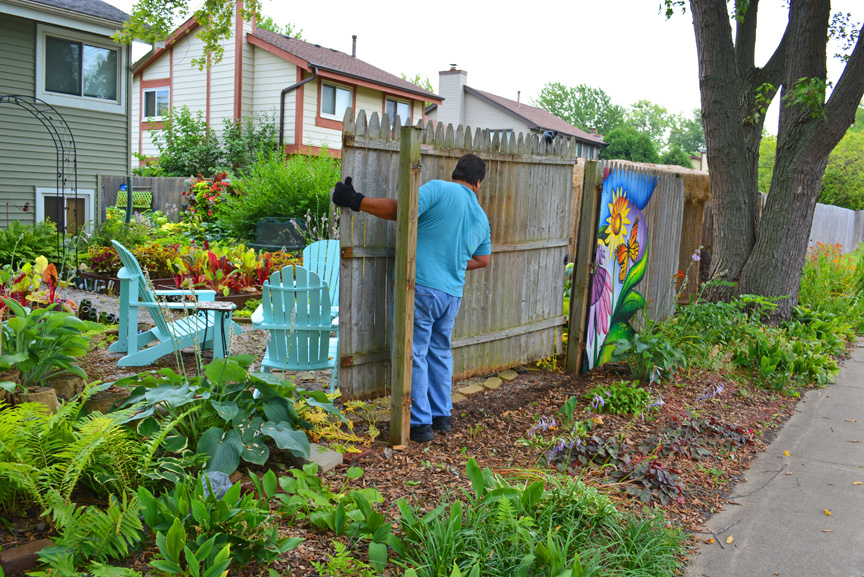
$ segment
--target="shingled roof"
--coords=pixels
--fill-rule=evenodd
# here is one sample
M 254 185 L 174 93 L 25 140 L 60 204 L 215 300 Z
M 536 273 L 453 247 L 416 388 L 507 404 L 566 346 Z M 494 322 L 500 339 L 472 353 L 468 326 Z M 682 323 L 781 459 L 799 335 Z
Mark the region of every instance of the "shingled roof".
M 380 84 L 418 95 L 428 101 L 442 101 L 441 97 L 399 77 L 391 74 L 359 59 L 342 52 L 262 29 L 248 34 L 289 53 L 305 61 L 311 66 L 363 80 L 368 80 Z
M 578 140 L 601 146 L 607 145 L 601 135 L 591 134 L 573 125 L 545 110 L 508 99 L 489 93 L 465 86 L 464 91 L 500 109 L 525 121 L 531 129 L 552 130 L 558 133 L 574 137 Z
M 103 19 L 121 24 L 125 22 L 129 19 L 129 15 L 121 10 L 101 0 L 28 0 L 33 4 L 40 4 L 74 12 L 89 16 Z

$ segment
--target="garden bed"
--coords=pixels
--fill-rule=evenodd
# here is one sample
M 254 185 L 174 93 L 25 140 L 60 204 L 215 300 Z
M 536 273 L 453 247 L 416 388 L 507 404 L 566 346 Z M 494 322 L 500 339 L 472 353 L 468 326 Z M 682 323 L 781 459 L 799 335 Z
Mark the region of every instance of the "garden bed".
M 432 506 L 446 496 L 455 500 L 470 484 L 465 472 L 467 460 L 473 457 L 479 465 L 504 475 L 524 476 L 548 468 L 543 451 L 523 444 L 540 418 L 560 418 L 559 410 L 573 395 L 579 399 L 576 413 L 584 416 L 590 400 L 583 397 L 594 387 L 621 379 L 621 375 L 603 369 L 577 378 L 525 366 L 517 379 L 495 390 L 471 396 L 453 406 L 453 432 L 439 435 L 429 444 L 415 444 L 394 450 L 383 442 L 375 442 L 360 454 L 346 454 L 346 463 L 326 476 L 341 486 L 347 467 L 357 465 L 365 471 L 362 479 L 347 482 L 349 486 L 377 486 L 392 516 L 395 501 L 402 498 L 419 505 Z M 735 374 L 695 372 L 652 390 L 666 402 L 644 419 L 630 415 L 597 414 L 591 433 L 598 436 L 616 436 L 634 457 L 644 441 L 661 432 L 684 413 L 686 407 L 698 407 L 699 416 L 753 430 L 753 442 L 729 452 L 691 460 L 678 456 L 658 458 L 666 467 L 677 472 L 683 492 L 683 503 L 661 504 L 655 500 L 650 505 L 660 507 L 669 522 L 684 527 L 698 538 L 704 521 L 723 506 L 723 498 L 745 472 L 751 460 L 773 437 L 776 430 L 793 412 L 797 399 L 752 386 Z M 302 537 L 305 541 L 272 567 L 280 571 L 290 567 L 294 575 L 315 574 L 311 562 L 325 562 L 333 553 L 334 536 L 301 522 L 293 526 L 283 522 L 279 534 Z M 619 508 L 641 513 L 643 504 L 626 492 L 627 483 L 615 484 L 595 466 L 569 471 L 610 496 Z M 51 535 L 46 525 L 35 517 L 15 520 L 11 528 L 0 528 L 0 543 L 6 548 Z M 274 453 L 267 466 L 281 472 L 290 466 L 290 460 Z M 142 570 L 154 551 L 133 555 L 131 562 Z M 390 435 L 387 421 L 375 423 L 384 440 Z M 257 575 L 254 565 L 234 575 Z M 362 436 L 368 425 L 359 424 L 356 431 Z

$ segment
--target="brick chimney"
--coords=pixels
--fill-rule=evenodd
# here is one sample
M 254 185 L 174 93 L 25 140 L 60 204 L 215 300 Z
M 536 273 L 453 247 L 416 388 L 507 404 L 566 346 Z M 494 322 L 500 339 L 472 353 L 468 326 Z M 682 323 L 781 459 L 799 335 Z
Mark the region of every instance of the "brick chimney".
M 464 88 L 467 82 L 467 71 L 457 69 L 455 64 L 451 64 L 451 69 L 439 72 L 439 80 L 438 93 L 445 101 L 438 105 L 436 120 L 445 124 L 452 123 L 455 127 L 463 123 L 464 113 Z
M 597 129 L 593 127 L 592 126 L 589 130 L 589 134 L 594 135 L 598 134 L 597 133 Z

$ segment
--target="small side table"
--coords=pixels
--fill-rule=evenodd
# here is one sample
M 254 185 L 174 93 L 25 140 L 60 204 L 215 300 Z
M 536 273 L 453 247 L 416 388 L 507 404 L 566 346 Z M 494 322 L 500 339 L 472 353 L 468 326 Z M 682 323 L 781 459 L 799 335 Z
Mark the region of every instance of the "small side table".
M 208 326 L 210 322 L 211 313 L 214 321 L 213 346 L 213 358 L 224 358 L 228 350 L 228 336 L 226 333 L 226 329 L 230 324 L 232 320 L 232 315 L 237 306 L 234 303 L 222 301 L 212 301 L 200 302 L 195 303 L 195 310 L 203 312 L 205 317 L 205 329 L 202 345 L 206 343 L 207 339 Z

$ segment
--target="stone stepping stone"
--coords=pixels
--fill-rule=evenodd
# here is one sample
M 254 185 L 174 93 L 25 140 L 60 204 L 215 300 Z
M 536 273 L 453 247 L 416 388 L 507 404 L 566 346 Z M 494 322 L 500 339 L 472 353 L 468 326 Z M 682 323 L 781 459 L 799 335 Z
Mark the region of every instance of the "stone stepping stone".
M 499 388 L 503 382 L 501 378 L 495 377 L 490 377 L 484 381 L 482 385 L 485 389 L 489 390 L 493 390 Z
M 497 374 L 499 378 L 505 381 L 512 381 L 518 377 L 518 372 L 508 369 Z
M 299 466 L 310 463 L 316 463 L 319 468 L 319 474 L 325 473 L 335 468 L 343 463 L 343 455 L 337 452 L 323 447 L 315 443 L 310 443 L 310 454 L 308 458 L 305 458 L 293 456 L 292 459 Z
M 460 402 L 466 400 L 467 397 L 461 394 L 457 393 L 452 393 L 451 398 L 452 402 L 455 403 Z
M 463 395 L 467 396 L 481 392 L 485 390 L 482 386 L 478 385 L 468 385 L 468 386 L 460 388 L 457 392 Z

